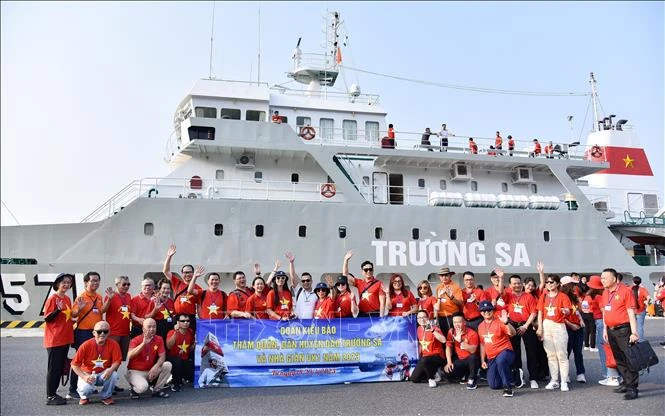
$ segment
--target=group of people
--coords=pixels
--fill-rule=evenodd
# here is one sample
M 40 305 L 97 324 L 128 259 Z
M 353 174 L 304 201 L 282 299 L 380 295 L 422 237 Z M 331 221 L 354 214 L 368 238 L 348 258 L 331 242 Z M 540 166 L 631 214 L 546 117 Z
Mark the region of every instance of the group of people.
M 315 285 L 311 273 L 296 274 L 294 253 L 284 253 L 289 265 L 289 275 L 280 269 L 280 260 L 265 280 L 258 263 L 254 265 L 254 277 L 249 288 L 245 273 L 239 270 L 233 274 L 234 289 L 227 294 L 220 289 L 221 276 L 215 272 L 207 273 L 207 288 L 203 289 L 196 281 L 206 273 L 204 266 L 183 265 L 179 276 L 171 271 L 171 261 L 176 253 L 176 245 L 168 247 L 163 269 L 164 277 L 156 283 L 151 279 L 143 279 L 139 293 L 133 297 L 129 294 L 130 282 L 127 276 L 115 277 L 115 287 L 106 288 L 104 297 L 99 293 L 100 273 L 88 272 L 84 277 L 85 290 L 73 302 L 67 295 L 74 280 L 71 274 L 61 273 L 53 283 L 54 293 L 44 305 L 45 327 L 44 344 L 48 352 L 47 405 L 65 404 L 66 400 L 57 394 L 57 388 L 67 362 L 70 345 L 76 350 L 71 366 L 68 399 L 76 399 L 85 406 L 97 390 L 103 404 L 113 404 L 112 395 L 123 390 L 117 386 L 119 367 L 127 360 L 126 377 L 133 400 L 150 389 L 153 397 L 168 398 L 165 386 L 170 379 L 172 391 L 180 391 L 185 380 L 193 381 L 196 319 L 321 319 L 417 315 L 420 359 L 410 378 L 414 382 L 428 381 L 433 388 L 441 376 L 466 380 L 468 389 L 476 389 L 478 375 L 485 372 L 490 388 L 504 388 L 504 395 L 512 396 L 512 387 L 524 385 L 521 345 L 524 341 L 531 388 L 538 388 L 549 372 L 550 380 L 545 388 L 569 391 L 568 356 L 574 354 L 578 382 L 586 382 L 582 354 L 583 345 L 593 348 L 609 342 L 617 369 L 606 368 L 607 350 L 598 348 L 605 377 L 600 384 L 613 385 L 626 393 L 626 398 L 637 398 L 637 375 L 624 365 L 626 344 L 643 337 L 643 292 L 626 287 L 613 269 L 606 269 L 601 276 L 593 276 L 585 283 L 575 274 L 560 279 L 555 275 L 545 276 L 543 263 L 538 263 L 540 282 L 515 275 L 509 276 L 509 286 L 505 286 L 503 269 L 495 269 L 491 275 L 492 286 L 485 290 L 477 286 L 473 272 L 463 272 L 463 288 L 453 281 L 454 272 L 447 268 L 439 269 L 440 284 L 433 290 L 428 280 L 419 281 L 415 297 L 400 274 L 392 274 L 387 287 L 374 275 L 374 264 L 368 260 L 361 262 L 362 278 L 357 278 L 348 270 L 353 251 L 344 254 L 341 274 L 334 279 L 329 276 Z M 588 327 L 596 327 L 595 338 L 584 330 Z

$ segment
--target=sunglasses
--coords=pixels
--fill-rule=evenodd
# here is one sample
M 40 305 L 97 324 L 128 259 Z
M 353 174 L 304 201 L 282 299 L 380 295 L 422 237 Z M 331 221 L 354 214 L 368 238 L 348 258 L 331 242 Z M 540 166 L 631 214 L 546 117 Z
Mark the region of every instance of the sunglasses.
M 429 288 L 424 286 L 422 287 L 417 288 L 420 290 L 425 290 Z
M 310 279 L 304 279 L 300 281 L 303 283 L 309 283 L 313 281 Z
M 190 323 L 190 320 L 180 320 L 177 322 L 184 323 Z
M 107 334 L 111 331 L 107 329 L 102 329 L 104 330 L 95 330 L 95 331 L 98 335 Z
M 131 286 L 131 283 L 124 283 L 120 286 L 127 287 Z
M 347 285 L 347 283 L 339 282 L 334 286 L 343 286 Z
M 364 272 L 370 272 L 374 270 L 373 268 L 366 268 L 362 269 Z

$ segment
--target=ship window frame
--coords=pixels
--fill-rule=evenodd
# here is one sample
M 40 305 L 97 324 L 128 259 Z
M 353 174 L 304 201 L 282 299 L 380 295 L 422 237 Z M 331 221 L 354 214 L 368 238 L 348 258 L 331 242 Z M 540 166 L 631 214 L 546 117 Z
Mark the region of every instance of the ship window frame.
M 299 183 L 299 174 L 297 173 L 292 173 L 291 176 L 291 183 L 294 184 Z
M 530 185 L 530 190 L 532 194 L 536 194 L 538 193 L 538 189 L 537 184 L 533 183 L 531 184 Z
M 221 108 L 220 111 L 220 118 L 222 119 L 241 120 L 242 112 L 239 108 Z
M 370 143 L 379 142 L 380 123 L 376 121 L 365 121 L 365 140 Z
M 543 233 L 543 238 L 545 242 L 550 242 L 551 240 L 551 236 L 549 231 L 547 230 L 546 229 Z
M 425 188 L 425 179 L 423 178 L 418 178 L 417 181 L 418 188 L 423 189 Z
M 263 181 L 263 172 L 261 171 L 255 171 L 254 174 L 254 181 L 257 183 L 262 183 Z
M 296 116 L 296 126 L 298 127 L 311 126 L 311 117 L 305 116 Z
M 225 173 L 223 169 L 217 169 L 215 172 L 215 179 L 218 180 L 224 180 Z
M 213 228 L 213 232 L 215 236 L 222 236 L 223 234 L 223 224 L 219 223 L 215 223 Z
M 506 193 L 508 192 L 508 183 L 506 182 L 502 182 L 501 185 L 501 192 Z
M 344 239 L 346 238 L 347 234 L 347 227 L 345 226 L 339 226 L 338 229 L 338 234 L 339 238 Z
M 414 227 L 413 229 L 412 227 L 412 231 L 411 235 L 413 240 L 419 240 L 420 234 L 420 230 L 418 227 Z
M 358 133 L 357 122 L 356 120 L 342 119 L 342 125 L 343 141 L 357 141 L 358 137 Z
M 483 229 L 478 229 L 477 232 L 477 236 L 479 241 L 485 241 L 485 230 Z
M 449 236 L 451 241 L 456 241 L 457 239 L 457 229 L 455 228 L 451 229 L 450 228 Z
M 254 233 L 255 237 L 261 238 L 264 237 L 265 233 L 265 228 L 263 224 L 256 224 L 255 227 Z
M 150 222 L 145 222 L 144 225 L 143 229 L 144 235 L 149 236 L 155 235 L 154 234 L 154 223 Z
M 299 225 L 298 230 L 298 236 L 302 238 L 306 238 L 307 236 L 307 226 L 305 225 Z
M 470 187 L 471 191 L 476 192 L 478 191 L 478 182 L 474 180 L 470 181 Z
M 441 179 L 439 182 L 440 191 L 441 190 L 446 190 L 447 188 L 447 181 L 445 179 Z
M 217 108 L 213 107 L 197 106 L 195 108 L 195 117 L 200 118 L 211 118 L 216 119 L 217 117 Z M 214 115 L 211 115 L 211 112 L 214 112 Z
M 375 239 L 377 239 L 379 240 L 383 238 L 383 228 L 381 227 L 375 227 L 374 233 Z
M 370 182 L 370 177 L 367 175 L 366 175 L 362 177 L 362 179 L 363 185 L 368 186 L 369 186 Z
M 248 109 L 245 113 L 245 120 L 250 121 L 266 122 L 266 113 L 265 111 Z
M 335 120 L 331 118 L 320 118 L 319 123 L 319 127 L 321 140 L 334 140 L 334 122 Z M 329 126 L 324 124 L 328 124 L 330 122 Z

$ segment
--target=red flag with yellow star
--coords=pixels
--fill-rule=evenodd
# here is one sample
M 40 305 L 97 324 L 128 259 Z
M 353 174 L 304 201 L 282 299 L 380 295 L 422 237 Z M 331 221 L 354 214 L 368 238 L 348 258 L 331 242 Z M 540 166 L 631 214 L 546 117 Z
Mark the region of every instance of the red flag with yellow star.
M 585 153 L 585 158 L 589 160 L 600 161 L 607 161 L 610 165 L 609 169 L 604 169 L 595 173 L 653 176 L 653 173 L 644 150 L 640 148 L 635 148 L 612 146 L 607 146 L 603 147 L 597 146 L 592 146 L 594 147 Z

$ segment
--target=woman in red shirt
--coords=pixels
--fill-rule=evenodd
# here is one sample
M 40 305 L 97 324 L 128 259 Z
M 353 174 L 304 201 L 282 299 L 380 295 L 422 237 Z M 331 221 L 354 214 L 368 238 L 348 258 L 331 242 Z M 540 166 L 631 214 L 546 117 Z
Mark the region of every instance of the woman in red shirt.
M 434 297 L 430 283 L 426 280 L 423 280 L 418 283 L 418 288 L 417 292 L 419 297 L 417 301 L 417 306 L 418 310 L 423 310 L 427 312 L 430 320 L 434 320 L 436 316 L 435 314 L 434 307 L 437 301 L 436 297 Z
M 529 386 L 534 389 L 538 389 L 538 381 L 545 381 L 549 371 L 547 363 L 547 356 L 544 349 L 542 339 L 535 337 L 535 343 L 536 353 L 538 358 L 536 361 L 536 375 L 535 379 L 530 376 L 531 381 Z M 528 277 L 524 279 L 524 293 L 528 294 L 534 297 L 537 304 L 541 292 L 533 277 Z M 536 330 L 538 329 L 538 323 L 536 318 L 532 323 L 532 327 Z
M 572 304 L 567 296 L 559 291 L 560 285 L 560 276 L 549 274 L 545 280 L 546 290 L 540 298 L 537 306 L 538 314 L 538 324 L 537 334 L 542 340 L 547 357 L 551 380 L 545 389 L 552 390 L 560 387 L 563 392 L 569 391 L 568 383 L 569 365 L 567 354 L 568 335 L 564 321 L 571 313 Z
M 248 298 L 245 304 L 245 311 L 251 314 L 255 319 L 268 319 L 270 318 L 267 312 L 267 297 L 264 293 L 265 285 L 265 280 L 261 277 L 255 277 L 252 283 L 255 292 Z
M 71 287 L 74 278 L 71 274 L 61 273 L 56 278 L 52 286 L 55 293 L 49 297 L 44 306 L 44 313 L 45 327 L 43 343 L 48 355 L 47 380 L 47 405 L 66 405 L 66 400 L 57 394 L 57 390 L 70 346 L 74 342 L 73 323 L 72 318 L 73 316 L 71 299 L 65 294 Z
M 402 277 L 398 274 L 393 274 L 390 279 L 390 283 L 386 307 L 389 316 L 400 316 L 405 317 L 417 312 L 418 303 L 412 293 L 404 287 L 404 282 Z
M 417 311 L 417 319 L 418 325 L 417 334 L 419 345 L 420 358 L 411 375 L 410 380 L 415 383 L 423 382 L 427 379 L 430 387 L 436 387 L 437 383 L 435 379 L 438 370 L 445 364 L 444 353 L 444 347 L 446 339 L 439 328 L 433 325 L 427 312 L 423 310 Z
M 315 304 L 314 311 L 314 319 L 326 319 L 330 320 L 333 316 L 333 299 L 329 296 L 330 290 L 326 283 L 321 282 L 316 285 L 314 291 L 318 298 Z
M 644 323 L 646 315 L 646 310 L 647 302 L 651 300 L 648 290 L 641 285 L 642 279 L 638 276 L 634 276 L 632 280 L 633 280 L 633 285 L 631 289 L 635 298 L 637 307 L 635 311 L 637 323 L 638 334 L 640 339 L 644 340 Z
M 567 357 L 570 357 L 571 351 L 574 355 L 574 359 L 576 370 L 576 381 L 582 383 L 586 383 L 585 370 L 583 358 L 584 329 L 585 325 L 581 315 L 581 303 L 579 299 L 575 294 L 575 289 L 577 285 L 570 276 L 564 276 L 561 281 L 561 292 L 567 295 L 572 305 L 571 314 L 566 317 L 565 322 L 568 336 L 567 351 Z
M 267 296 L 267 311 L 271 318 L 277 320 L 287 320 L 292 317 L 295 317 L 292 311 L 293 307 L 292 295 L 288 286 L 286 273 L 280 270 L 275 273 L 274 279 L 272 282 L 272 287 Z
M 332 289 L 333 309 L 333 315 L 337 318 L 344 318 L 357 317 L 359 311 L 358 304 L 355 294 L 349 290 L 348 279 L 345 275 L 339 275 Z

